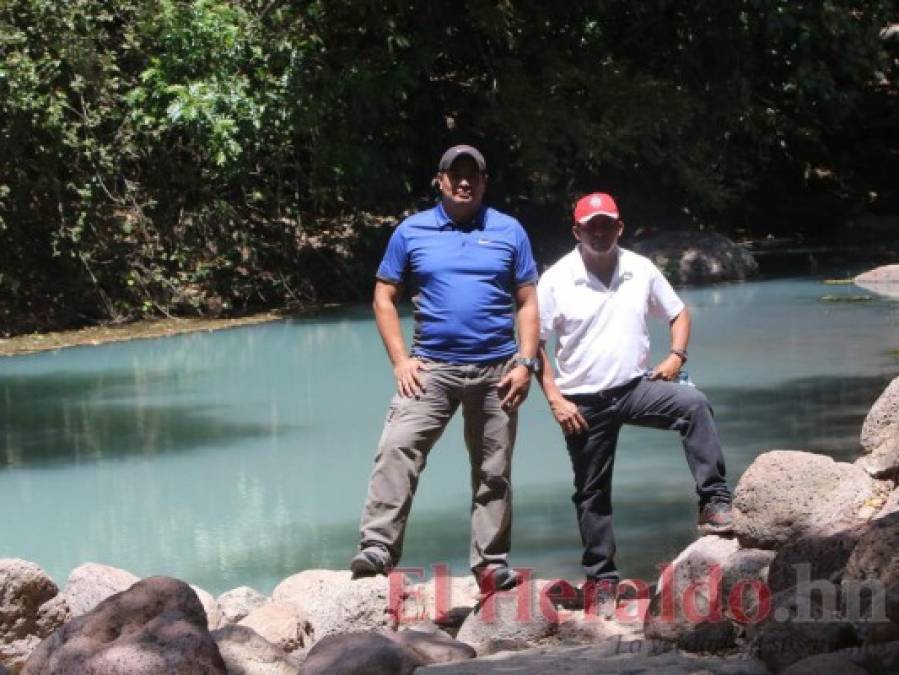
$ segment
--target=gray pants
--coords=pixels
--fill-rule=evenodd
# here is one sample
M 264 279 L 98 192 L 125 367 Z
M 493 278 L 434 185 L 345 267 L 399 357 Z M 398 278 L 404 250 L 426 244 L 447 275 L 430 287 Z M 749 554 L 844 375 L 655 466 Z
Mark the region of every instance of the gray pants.
M 428 454 L 461 403 L 464 419 L 464 435 L 470 461 L 472 494 L 470 563 L 473 570 L 492 565 L 506 565 L 511 541 L 512 508 L 511 503 L 511 460 L 517 425 L 517 412 L 507 413 L 500 405 L 501 398 L 496 385 L 511 367 L 511 359 L 489 364 L 462 364 L 424 360 L 428 367 L 423 377 L 424 393 L 417 397 L 394 396 L 390 404 L 375 460 L 361 522 L 361 548 L 377 544 L 387 547 L 394 565 L 401 559 L 406 524 L 419 477 L 425 467 Z

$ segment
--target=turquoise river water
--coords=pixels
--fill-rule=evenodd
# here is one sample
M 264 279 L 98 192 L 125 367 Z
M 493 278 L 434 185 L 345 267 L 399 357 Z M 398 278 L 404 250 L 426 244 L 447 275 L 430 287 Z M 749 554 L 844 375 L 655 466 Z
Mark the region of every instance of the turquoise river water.
M 0 359 L 0 555 L 37 561 L 62 585 L 71 568 L 88 560 L 122 567 L 139 575 L 164 574 L 179 577 L 215 593 L 246 584 L 268 593 L 279 580 L 306 568 L 344 569 L 356 546 L 358 521 L 373 456 L 392 386 L 391 374 L 369 308 L 357 306 L 320 316 L 215 332 L 79 348 Z M 730 284 L 682 291 L 695 319 L 688 372 L 713 402 L 725 447 L 732 485 L 760 451 L 776 448 L 808 449 L 851 460 L 859 455 L 858 436 L 864 415 L 888 382 L 899 373 L 899 301 L 870 295 L 852 286 L 824 286 L 816 278 Z M 653 581 L 657 564 L 672 557 L 695 536 L 695 495 L 676 433 L 626 429 L 619 444 L 614 485 L 619 566 L 624 574 Z M 537 575 L 579 579 L 579 541 L 571 501 L 570 467 L 558 429 L 536 385 L 523 409 L 513 471 L 515 502 L 512 563 L 536 568 Z M 425 566 L 444 561 L 459 575 L 467 571 L 469 493 L 467 459 L 457 418 L 434 449 L 412 511 L 403 566 Z M 663 326 L 657 326 L 654 343 L 660 355 L 668 345 Z

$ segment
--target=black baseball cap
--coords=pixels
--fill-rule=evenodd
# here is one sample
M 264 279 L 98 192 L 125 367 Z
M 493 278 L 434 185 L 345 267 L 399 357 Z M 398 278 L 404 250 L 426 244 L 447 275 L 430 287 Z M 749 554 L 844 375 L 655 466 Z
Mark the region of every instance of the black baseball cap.
M 467 145 L 457 145 L 451 147 L 445 151 L 440 160 L 438 166 L 438 172 L 444 172 L 448 171 L 453 162 L 458 158 L 465 155 L 470 156 L 476 163 L 479 169 L 482 173 L 486 172 L 486 162 L 481 152 L 473 146 Z

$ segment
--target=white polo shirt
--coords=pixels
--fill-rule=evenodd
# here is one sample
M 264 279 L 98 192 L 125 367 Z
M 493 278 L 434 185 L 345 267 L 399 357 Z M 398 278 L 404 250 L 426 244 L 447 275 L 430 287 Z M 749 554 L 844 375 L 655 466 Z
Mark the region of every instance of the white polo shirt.
M 658 269 L 650 260 L 629 250 L 619 248 L 619 260 L 609 287 L 587 270 L 578 247 L 545 271 L 538 284 L 538 299 L 540 314 L 540 337 L 544 342 L 554 333 L 557 337 L 555 356 L 557 368 L 556 384 L 565 395 L 591 393 L 622 385 L 641 375 L 646 370 L 650 344 L 647 323 L 648 314 L 670 322 L 684 309 L 684 304 Z

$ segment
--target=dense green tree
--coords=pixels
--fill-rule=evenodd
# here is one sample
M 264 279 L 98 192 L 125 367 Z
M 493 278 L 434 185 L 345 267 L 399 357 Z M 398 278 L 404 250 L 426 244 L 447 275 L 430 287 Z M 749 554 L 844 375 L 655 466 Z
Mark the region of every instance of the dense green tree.
M 896 51 L 879 34 L 896 16 L 894 3 L 884 0 L 741 0 L 729 3 L 603 0 L 552 3 L 475 0 L 453 3 L 341 0 L 289 3 L 282 0 L 70 0 L 0 0 L 0 332 L 169 313 L 227 312 L 286 303 L 363 298 L 386 231 L 376 225 L 430 200 L 435 159 L 449 142 L 477 142 L 489 156 L 493 200 L 520 215 L 539 238 L 539 225 L 565 220 L 569 203 L 578 192 L 604 186 L 622 197 L 631 223 L 652 227 L 687 226 L 766 234 L 837 223 L 854 209 L 896 210 L 896 192 L 887 175 L 897 168 Z

